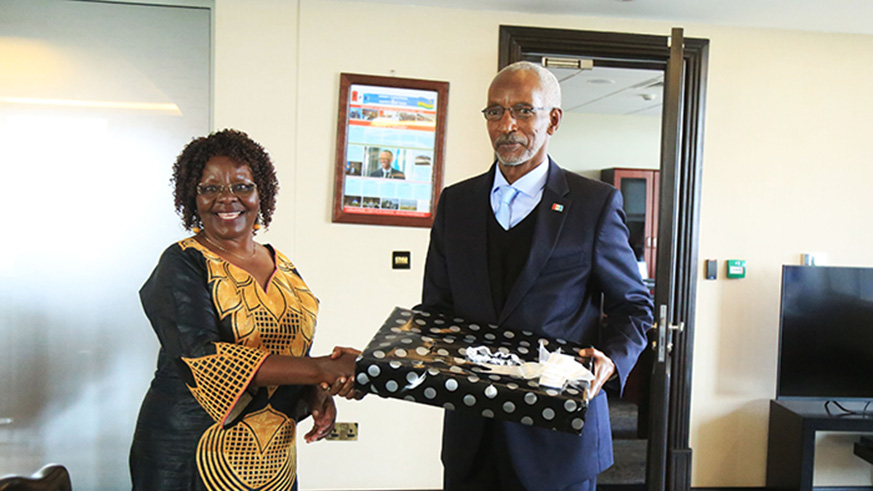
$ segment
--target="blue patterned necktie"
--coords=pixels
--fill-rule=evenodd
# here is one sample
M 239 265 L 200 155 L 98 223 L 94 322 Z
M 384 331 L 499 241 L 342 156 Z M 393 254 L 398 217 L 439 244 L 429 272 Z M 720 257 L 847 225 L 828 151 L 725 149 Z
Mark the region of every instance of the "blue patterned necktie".
M 518 192 L 518 190 L 510 186 L 504 186 L 499 189 L 499 196 L 500 202 L 497 210 L 495 216 L 498 222 L 505 230 L 509 230 L 510 226 L 510 204 Z

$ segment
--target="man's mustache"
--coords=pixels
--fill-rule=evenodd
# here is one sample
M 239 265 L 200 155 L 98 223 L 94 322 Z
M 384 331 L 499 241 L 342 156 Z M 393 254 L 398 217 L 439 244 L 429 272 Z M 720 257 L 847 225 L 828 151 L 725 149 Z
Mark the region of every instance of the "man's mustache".
M 524 145 L 526 142 L 524 139 L 518 136 L 509 134 L 510 135 L 505 135 L 498 137 L 496 141 L 495 140 L 495 145 L 508 144 L 520 144 Z

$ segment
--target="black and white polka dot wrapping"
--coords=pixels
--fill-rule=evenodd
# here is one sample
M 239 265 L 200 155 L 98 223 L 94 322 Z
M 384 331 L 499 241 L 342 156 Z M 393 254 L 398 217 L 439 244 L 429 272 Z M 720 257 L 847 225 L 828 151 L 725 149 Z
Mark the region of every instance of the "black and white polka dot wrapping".
M 537 380 L 489 373 L 487 368 L 472 364 L 465 357 L 466 347 L 485 345 L 495 352 L 514 353 L 526 361 L 537 361 L 537 351 L 541 339 L 549 351 L 561 348 L 563 353 L 571 353 L 583 347 L 560 339 L 552 339 L 525 331 L 519 332 L 430 313 L 396 307 L 356 361 L 356 388 L 367 393 L 441 407 L 451 410 L 474 412 L 486 418 L 495 418 L 577 434 L 581 433 L 587 406 L 584 391 L 573 387 L 561 391 L 539 387 Z

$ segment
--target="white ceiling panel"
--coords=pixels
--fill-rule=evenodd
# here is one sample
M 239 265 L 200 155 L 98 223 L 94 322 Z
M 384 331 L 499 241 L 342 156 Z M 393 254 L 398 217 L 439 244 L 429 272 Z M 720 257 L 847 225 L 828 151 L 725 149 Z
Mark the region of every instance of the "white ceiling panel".
M 660 116 L 663 91 L 663 72 L 659 70 L 649 70 L 618 68 L 595 67 L 589 70 L 554 68 L 549 69 L 559 79 L 562 90 L 562 105 L 565 112 L 629 115 L 641 115 Z
M 552 14 L 648 19 L 672 22 L 678 26 L 694 22 L 732 26 L 772 28 L 827 32 L 873 34 L 873 1 L 869 0 L 357 0 L 369 2 L 449 8 L 522 12 Z

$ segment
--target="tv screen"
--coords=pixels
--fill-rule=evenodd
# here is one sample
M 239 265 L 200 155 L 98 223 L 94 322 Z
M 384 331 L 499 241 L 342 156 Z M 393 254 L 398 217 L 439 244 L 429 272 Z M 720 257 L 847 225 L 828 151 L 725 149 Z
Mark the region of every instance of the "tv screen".
M 873 268 L 802 266 L 783 266 L 780 318 L 780 332 L 777 398 L 807 398 L 841 400 L 863 399 L 873 401 Z

